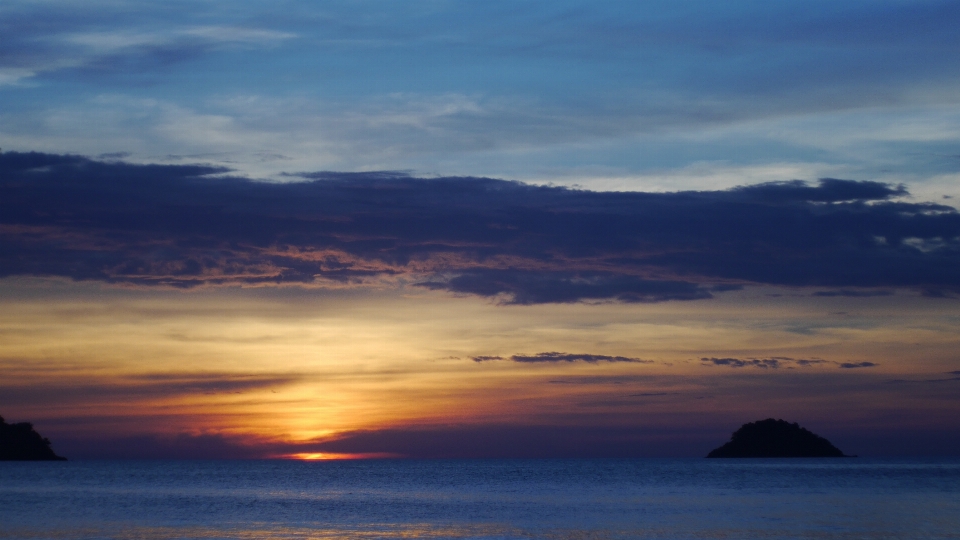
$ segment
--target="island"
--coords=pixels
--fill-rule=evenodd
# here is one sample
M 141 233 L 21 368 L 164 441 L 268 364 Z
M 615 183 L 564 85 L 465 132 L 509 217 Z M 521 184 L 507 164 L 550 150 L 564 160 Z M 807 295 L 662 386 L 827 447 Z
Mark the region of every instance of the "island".
M 47 460 L 52 461 L 65 461 L 66 458 L 56 455 L 51 448 L 51 442 L 35 431 L 32 424 L 27 422 L 9 424 L 0 416 L 0 460 L 31 461 Z
M 855 457 L 846 455 L 826 439 L 813 433 L 797 424 L 778 419 L 770 418 L 745 424 L 732 434 L 730 441 L 710 452 L 706 458 L 762 458 Z

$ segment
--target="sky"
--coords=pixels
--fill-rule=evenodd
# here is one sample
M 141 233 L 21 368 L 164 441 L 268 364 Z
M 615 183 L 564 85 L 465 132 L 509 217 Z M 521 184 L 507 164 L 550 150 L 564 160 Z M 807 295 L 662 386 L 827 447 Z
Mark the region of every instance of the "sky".
M 0 7 L 0 414 L 9 421 L 29 421 L 70 458 L 696 457 L 723 443 L 740 424 L 769 417 L 798 422 L 852 454 L 879 456 L 960 456 L 960 33 L 960 3 L 939 1 L 761 2 L 407 1 L 239 1 L 5 0 Z

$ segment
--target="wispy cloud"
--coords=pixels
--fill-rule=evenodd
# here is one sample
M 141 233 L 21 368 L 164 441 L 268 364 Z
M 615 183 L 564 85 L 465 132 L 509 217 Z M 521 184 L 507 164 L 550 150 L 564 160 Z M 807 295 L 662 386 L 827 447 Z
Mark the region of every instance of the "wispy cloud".
M 415 7 L 375 1 L 363 8 L 347 3 L 317 5 L 294 0 L 264 18 L 264 7 L 240 2 L 227 9 L 193 3 L 6 2 L 0 10 L 0 68 L 4 81 L 22 80 L 38 73 L 87 71 L 96 77 L 118 73 L 137 81 L 162 68 L 232 48 L 259 49 L 297 42 L 284 56 L 239 63 L 233 76 L 245 70 L 270 74 L 277 64 L 311 67 L 317 78 L 291 77 L 301 94 L 320 84 L 326 99 L 349 114 L 324 118 L 339 135 L 352 127 L 354 143 L 368 148 L 509 148 L 644 133 L 659 133 L 837 111 L 858 111 L 870 106 L 953 102 L 956 67 L 955 6 L 937 1 L 885 4 L 866 2 L 835 6 L 829 3 L 782 2 L 774 6 L 739 5 L 735 14 L 702 1 L 697 8 L 650 5 L 573 7 L 567 4 L 490 1 L 479 4 L 446 3 Z M 397 70 L 392 54 L 403 54 L 409 69 Z M 336 66 L 345 61 L 354 67 L 345 78 Z M 182 75 L 205 77 L 204 66 Z M 496 79 L 476 76 L 493 70 L 500 74 Z M 388 136 L 376 139 L 377 130 L 389 130 Z M 806 134 L 801 144 L 816 143 Z
M 8 381 L 0 384 L 5 396 L 23 403 L 41 402 L 55 395 L 61 398 L 72 396 L 86 399 L 127 397 L 132 400 L 138 399 L 169 398 L 192 395 L 235 394 L 286 386 L 302 380 L 303 375 L 283 374 L 247 374 L 202 372 L 198 373 L 153 373 L 113 377 L 109 378 L 79 377 L 64 385 L 45 383 L 41 386 Z
M 812 296 L 827 297 L 840 297 L 859 298 L 868 297 L 889 296 L 893 295 L 893 291 L 883 290 L 861 290 L 841 289 L 839 290 L 819 291 L 812 293 Z
M 6 37 L 5 43 L 0 44 L 0 84 L 15 84 L 44 73 L 49 73 L 64 69 L 104 71 L 119 71 L 137 66 L 140 71 L 147 65 L 164 64 L 197 57 L 223 47 L 264 47 L 297 37 L 294 33 L 283 31 L 235 25 L 147 26 L 113 29 L 109 25 L 97 24 L 95 19 L 88 16 L 71 20 L 67 18 L 43 24 L 14 25 L 0 23 L 0 29 Z M 22 14 L 19 18 L 28 19 L 30 15 Z

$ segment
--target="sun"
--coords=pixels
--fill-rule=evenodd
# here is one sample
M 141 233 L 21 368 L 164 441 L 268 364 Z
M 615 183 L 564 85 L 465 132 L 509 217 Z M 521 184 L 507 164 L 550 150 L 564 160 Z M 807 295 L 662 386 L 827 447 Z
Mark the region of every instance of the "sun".
M 339 453 L 317 452 L 306 452 L 304 453 L 297 453 L 278 456 L 280 459 L 284 459 L 304 461 L 323 461 L 346 460 L 371 459 L 387 459 L 401 457 L 395 454 L 385 453 Z

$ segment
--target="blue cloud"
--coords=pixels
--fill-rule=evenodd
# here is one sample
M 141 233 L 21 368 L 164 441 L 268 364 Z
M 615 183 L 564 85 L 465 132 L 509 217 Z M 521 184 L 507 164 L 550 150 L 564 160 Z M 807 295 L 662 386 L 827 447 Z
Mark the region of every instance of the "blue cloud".
M 358 282 L 377 276 L 411 276 L 421 287 L 497 298 L 506 303 L 528 304 L 596 300 L 639 302 L 707 299 L 717 292 L 753 284 L 870 289 L 905 288 L 942 296 L 960 293 L 960 213 L 936 204 L 900 202 L 904 188 L 876 183 L 829 179 L 812 186 L 798 182 L 764 184 L 719 191 L 660 193 L 593 192 L 483 178 L 453 177 L 422 179 L 399 173 L 316 173 L 307 181 L 274 184 L 233 177 L 223 168 L 200 165 L 138 165 L 66 155 L 8 152 L 0 155 L 0 275 L 61 276 L 84 280 L 182 287 L 228 283 L 313 283 L 319 280 Z
M 695 300 L 713 297 L 709 289 L 694 283 L 675 280 L 653 280 L 610 272 L 578 272 L 550 271 L 530 272 L 526 270 L 509 269 L 465 271 L 453 277 L 419 283 L 419 287 L 485 296 L 507 295 L 509 304 L 528 304 L 570 302 L 585 300 L 615 299 L 622 302 L 657 302 L 671 300 Z

